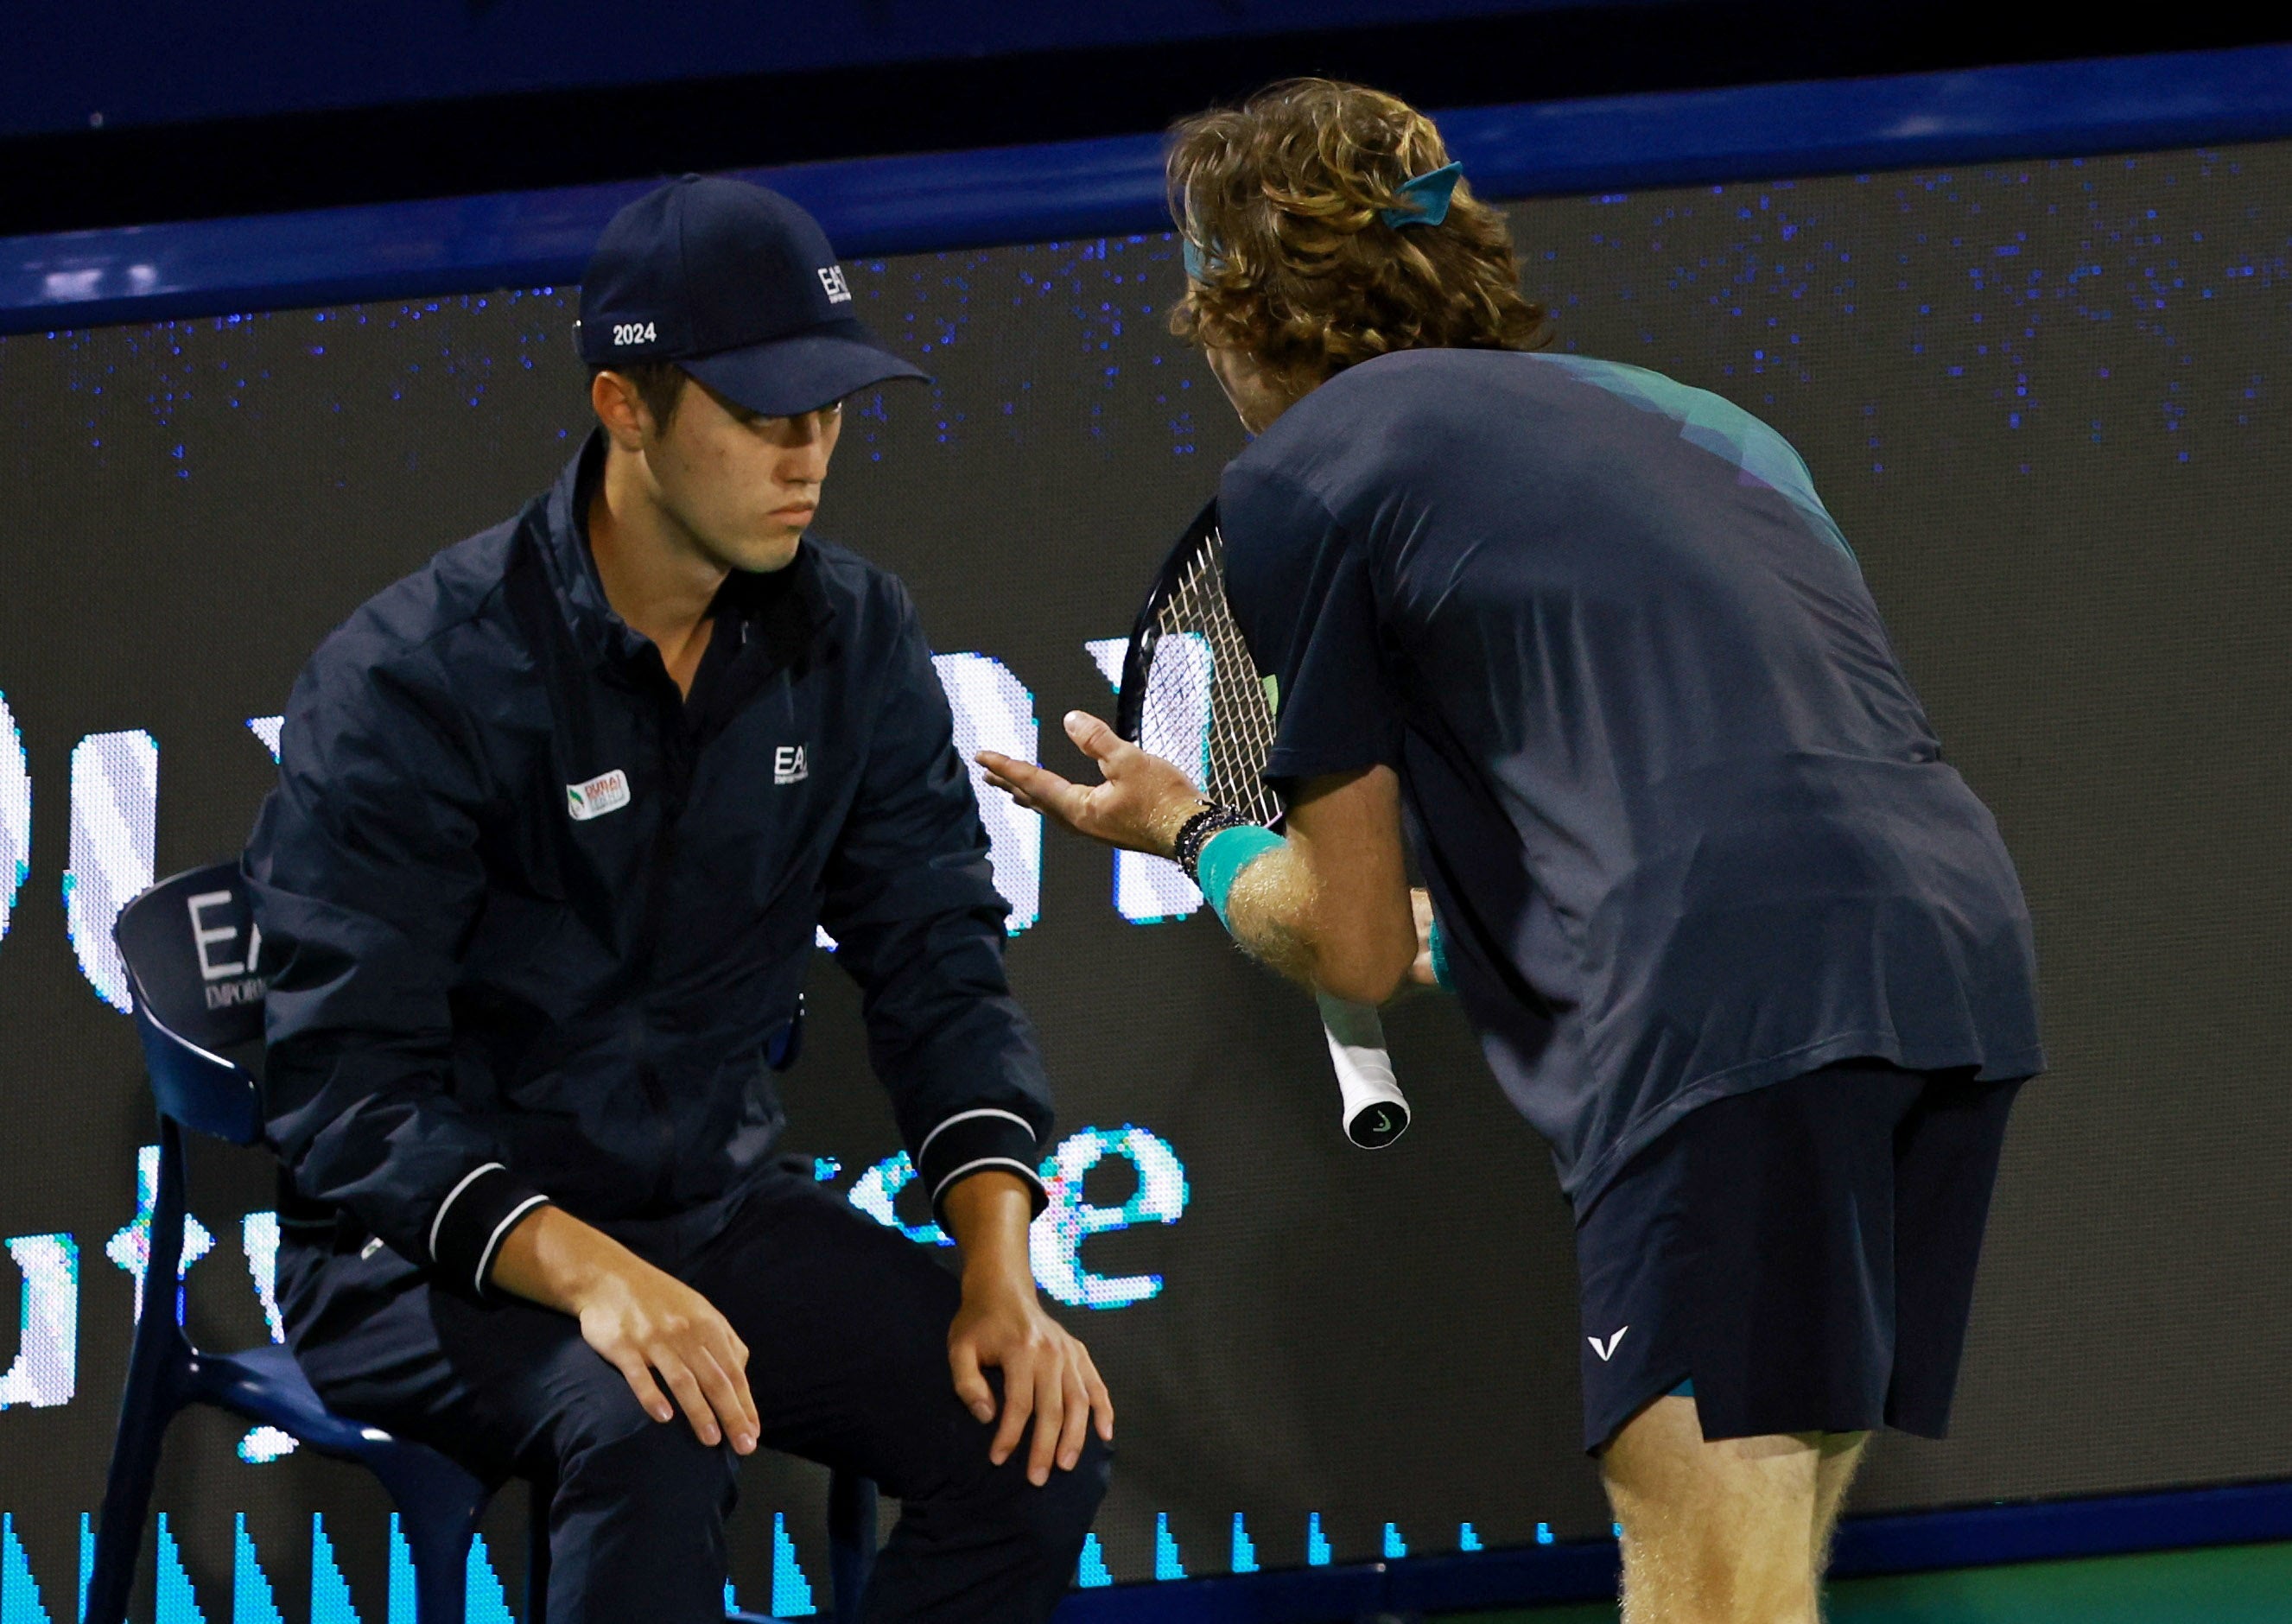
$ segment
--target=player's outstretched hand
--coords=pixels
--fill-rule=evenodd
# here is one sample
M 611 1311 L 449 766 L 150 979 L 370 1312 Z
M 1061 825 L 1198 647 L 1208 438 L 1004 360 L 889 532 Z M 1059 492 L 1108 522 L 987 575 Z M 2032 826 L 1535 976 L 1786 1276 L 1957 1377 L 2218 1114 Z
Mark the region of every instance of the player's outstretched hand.
M 1021 806 L 1037 811 L 1068 828 L 1113 845 L 1168 857 L 1180 826 L 1201 804 L 1197 788 L 1178 767 L 1121 739 L 1105 721 L 1076 710 L 1064 718 L 1065 731 L 1077 747 L 1099 765 L 1103 781 L 1094 786 L 1074 783 L 1045 768 L 991 751 L 981 751 L 977 758 L 995 786 L 1011 795 Z

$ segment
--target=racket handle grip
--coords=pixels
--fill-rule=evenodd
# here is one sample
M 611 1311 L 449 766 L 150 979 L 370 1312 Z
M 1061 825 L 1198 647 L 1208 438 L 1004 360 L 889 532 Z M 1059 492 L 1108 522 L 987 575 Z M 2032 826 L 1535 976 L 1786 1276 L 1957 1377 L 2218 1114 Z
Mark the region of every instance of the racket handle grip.
M 1409 1106 L 1397 1084 L 1385 1046 L 1381 1022 L 1375 1008 L 1320 994 L 1317 998 L 1341 1095 L 1343 1127 L 1348 1139 L 1359 1148 L 1376 1150 L 1393 1143 L 1409 1124 Z

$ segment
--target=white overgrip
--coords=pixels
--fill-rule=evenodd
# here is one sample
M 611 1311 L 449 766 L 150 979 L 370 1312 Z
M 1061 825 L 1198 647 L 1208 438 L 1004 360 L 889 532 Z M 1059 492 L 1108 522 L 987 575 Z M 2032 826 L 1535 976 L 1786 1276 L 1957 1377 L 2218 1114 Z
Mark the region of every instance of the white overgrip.
M 1389 1143 L 1408 1125 L 1409 1111 L 1406 1098 L 1397 1084 L 1376 1008 L 1343 1000 L 1324 993 L 1316 996 L 1341 1095 L 1344 1128 L 1349 1140 L 1361 1148 L 1376 1149 Z

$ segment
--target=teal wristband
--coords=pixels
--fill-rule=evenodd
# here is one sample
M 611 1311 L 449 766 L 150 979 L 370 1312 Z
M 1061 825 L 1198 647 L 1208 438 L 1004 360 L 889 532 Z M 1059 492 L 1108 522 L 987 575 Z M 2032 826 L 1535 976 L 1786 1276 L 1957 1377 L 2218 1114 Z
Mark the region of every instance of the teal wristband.
M 1444 990 L 1454 991 L 1454 983 L 1450 970 L 1446 935 L 1437 916 L 1432 922 L 1428 933 L 1429 957 L 1436 984 Z
M 1287 843 L 1269 829 L 1255 825 L 1222 829 L 1203 844 L 1197 863 L 1199 888 L 1221 920 L 1231 931 L 1227 909 L 1229 893 L 1242 871 L 1258 858 Z

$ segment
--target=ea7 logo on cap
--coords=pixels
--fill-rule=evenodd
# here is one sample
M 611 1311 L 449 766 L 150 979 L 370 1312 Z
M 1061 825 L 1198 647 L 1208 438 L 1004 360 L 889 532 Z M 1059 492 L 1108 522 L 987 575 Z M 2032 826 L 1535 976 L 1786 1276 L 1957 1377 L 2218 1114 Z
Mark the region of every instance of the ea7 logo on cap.
M 840 265 L 832 265 L 818 269 L 817 274 L 831 303 L 851 302 L 852 296 L 849 290 L 844 272 Z
M 585 820 L 601 816 L 626 806 L 631 802 L 631 788 L 625 771 L 614 770 L 581 784 L 566 786 L 569 817 L 576 820 Z

